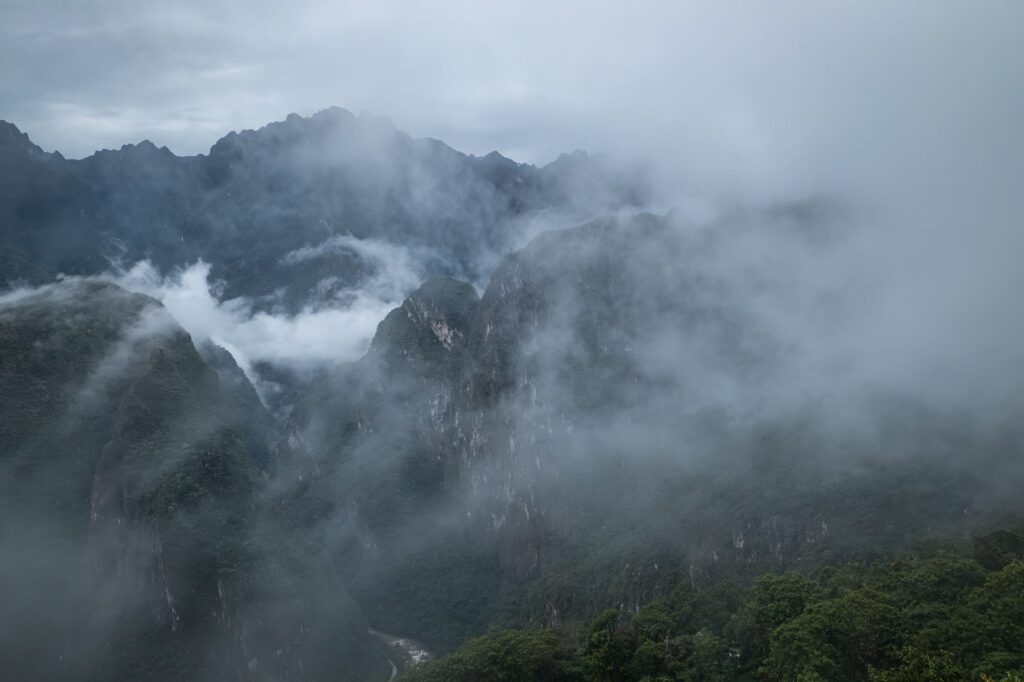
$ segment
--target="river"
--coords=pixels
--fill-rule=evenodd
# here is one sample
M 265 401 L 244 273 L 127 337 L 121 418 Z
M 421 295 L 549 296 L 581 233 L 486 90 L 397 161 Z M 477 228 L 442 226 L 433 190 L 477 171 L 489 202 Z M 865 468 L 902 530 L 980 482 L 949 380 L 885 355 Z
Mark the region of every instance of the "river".
M 432 655 L 419 641 L 382 632 L 371 628 L 369 630 L 370 634 L 380 639 L 394 649 L 400 652 L 401 656 L 395 656 L 399 660 L 389 659 L 392 669 L 389 681 L 395 679 L 400 671 L 432 659 Z

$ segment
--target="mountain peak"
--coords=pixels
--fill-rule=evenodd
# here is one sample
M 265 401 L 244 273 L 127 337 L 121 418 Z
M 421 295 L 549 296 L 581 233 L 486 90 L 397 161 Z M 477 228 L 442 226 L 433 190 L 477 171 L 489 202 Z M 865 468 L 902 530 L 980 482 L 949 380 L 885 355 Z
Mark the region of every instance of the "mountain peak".
M 577 149 L 570 153 L 561 153 L 553 163 L 554 164 L 581 163 L 590 160 L 591 156 L 586 150 Z
M 416 299 L 432 305 L 443 305 L 447 302 L 456 302 L 462 299 L 478 299 L 479 297 L 475 289 L 468 283 L 446 276 L 437 276 L 429 278 L 422 283 L 420 287 L 410 294 L 407 300 Z
M 130 144 L 122 145 L 120 151 L 131 154 L 135 154 L 145 156 L 168 155 L 174 155 L 166 146 L 159 147 L 148 139 L 144 139 L 136 144 Z
M 27 134 L 19 130 L 17 126 L 7 121 L 0 120 L 0 151 L 7 152 L 19 152 L 24 154 L 39 155 L 45 155 L 44 151 L 32 142 Z
M 345 121 L 351 121 L 356 118 L 350 111 L 344 108 L 336 106 L 330 106 L 313 114 L 308 119 L 296 114 L 292 114 L 287 118 L 292 119 L 293 116 L 300 121 L 313 120 L 338 122 Z
M 369 131 L 391 135 L 398 134 L 397 129 L 390 119 L 362 112 L 357 116 L 344 108 L 333 106 L 306 117 L 293 112 L 282 121 L 273 122 L 254 130 L 231 131 L 215 143 L 211 149 L 211 155 L 236 154 L 243 150 L 286 148 L 295 145 L 319 147 L 336 144 L 339 138 L 356 138 Z
M 479 296 L 472 285 L 447 277 L 434 277 L 427 280 L 415 291 L 409 295 L 400 307 L 393 310 L 380 324 L 372 343 L 372 348 L 393 360 L 398 358 L 411 359 L 416 358 L 429 364 L 443 363 L 448 352 L 462 348 L 466 334 L 479 305 Z

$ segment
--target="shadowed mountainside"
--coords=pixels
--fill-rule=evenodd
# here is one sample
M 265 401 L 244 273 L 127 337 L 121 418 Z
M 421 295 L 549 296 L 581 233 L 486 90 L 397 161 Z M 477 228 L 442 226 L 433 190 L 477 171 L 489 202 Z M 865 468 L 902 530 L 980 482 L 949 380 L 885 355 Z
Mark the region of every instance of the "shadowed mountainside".
M 308 679 L 336 679 L 340 667 L 355 681 L 386 674 L 384 656 L 340 584 L 297 556 L 279 553 L 280 541 L 269 536 L 274 520 L 263 515 L 265 447 L 245 428 L 260 416 L 245 414 L 253 405 L 235 401 L 180 328 L 156 301 L 101 282 L 72 281 L 14 292 L 0 298 L 0 440 L 0 535 L 3 539 L 0 568 L 4 584 L 0 640 L 5 672 L 16 679 L 279 679 L 305 668 Z
M 776 397 L 789 379 L 784 339 L 749 306 L 746 292 L 731 286 L 714 264 L 725 240 L 767 225 L 776 239 L 816 245 L 823 236 L 806 230 L 820 215 L 799 207 L 769 215 L 750 216 L 707 232 L 683 230 L 672 216 L 603 221 L 542 235 L 503 261 L 482 297 L 452 279 L 430 280 L 381 323 L 369 354 L 356 364 L 321 381 L 295 412 L 290 426 L 296 464 L 307 478 L 295 501 L 316 509 L 314 526 L 334 529 L 324 544 L 353 572 L 355 592 L 376 625 L 444 649 L 496 622 L 556 625 L 589 616 L 610 603 L 632 610 L 668 591 L 683 577 L 699 583 L 790 568 L 808 570 L 853 557 L 886 556 L 934 534 L 957 534 L 989 527 L 1022 510 L 1012 492 L 1020 476 L 1021 435 L 1011 424 L 994 434 L 928 405 L 920 396 L 840 392 L 849 423 L 832 422 L 815 400 L 781 404 Z

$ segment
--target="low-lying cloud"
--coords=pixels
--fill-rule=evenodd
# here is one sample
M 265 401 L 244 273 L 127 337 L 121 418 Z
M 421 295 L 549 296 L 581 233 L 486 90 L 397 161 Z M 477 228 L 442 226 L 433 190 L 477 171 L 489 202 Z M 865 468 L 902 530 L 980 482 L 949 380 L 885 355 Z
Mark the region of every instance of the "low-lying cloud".
M 131 291 L 148 295 L 160 301 L 181 325 L 197 340 L 207 339 L 228 350 L 251 378 L 253 364 L 264 362 L 286 365 L 301 371 L 333 363 L 355 361 L 367 350 L 378 323 L 422 281 L 422 260 L 409 249 L 376 240 L 360 240 L 344 234 L 315 245 L 301 248 L 282 256 L 282 263 L 299 266 L 310 259 L 341 252 L 358 255 L 371 268 L 371 274 L 357 285 L 333 293 L 329 299 L 311 303 L 295 314 L 257 309 L 253 301 L 245 298 L 219 299 L 219 284 L 211 279 L 211 266 L 202 260 L 172 272 L 162 273 L 147 259 L 105 277 Z

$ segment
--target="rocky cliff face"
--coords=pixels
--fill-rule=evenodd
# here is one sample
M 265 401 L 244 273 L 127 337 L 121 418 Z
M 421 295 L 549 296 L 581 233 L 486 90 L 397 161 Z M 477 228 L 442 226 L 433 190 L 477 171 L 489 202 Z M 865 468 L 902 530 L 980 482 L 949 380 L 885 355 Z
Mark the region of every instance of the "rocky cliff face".
M 354 679 L 365 679 L 387 668 L 382 656 L 377 659 L 360 617 L 341 587 L 311 592 L 308 582 L 317 569 L 281 560 L 261 505 L 264 474 L 257 451 L 247 447 L 244 411 L 223 388 L 216 372 L 203 362 L 188 337 L 156 302 L 103 283 L 71 281 L 0 297 L 0 454 L 0 495 L 4 577 L 2 657 L 7 674 L 20 679 L 110 679 L 184 677 L 191 679 L 279 679 L 305 669 L 313 679 L 329 674 L 328 662 L 349 664 Z
M 467 334 L 480 300 L 472 286 L 447 278 L 434 278 L 424 284 L 381 322 L 369 352 L 359 362 L 323 377 L 292 416 L 288 439 L 279 450 L 293 468 L 292 476 L 303 486 L 299 497 L 306 501 L 315 496 L 323 510 L 333 513 L 344 509 L 345 518 L 372 535 L 385 537 L 418 517 L 428 526 L 431 520 L 422 517 L 445 511 L 453 482 L 446 475 L 442 453 L 445 422 L 467 364 Z M 379 549 L 373 540 L 371 551 Z
M 888 422 L 898 456 L 866 447 L 837 458 L 836 444 L 816 427 L 811 411 L 800 416 L 767 409 L 752 415 L 723 409 L 722 392 L 735 406 L 735 391 L 758 395 L 785 371 L 782 344 L 708 263 L 720 244 L 706 233 L 683 229 L 673 217 L 641 216 L 635 219 L 602 221 L 542 236 L 501 263 L 481 299 L 449 279 L 429 282 L 382 322 L 370 353 L 353 367 L 325 381 L 299 412 L 292 428 L 315 467 L 320 498 L 355 500 L 343 513 L 350 534 L 337 550 L 363 569 L 353 577 L 357 595 L 382 625 L 443 647 L 495 620 L 558 622 L 612 602 L 634 609 L 685 577 L 699 582 L 793 567 L 813 567 L 848 556 L 881 554 L 905 547 L 931 533 L 951 533 L 986 524 L 991 485 L 963 459 L 938 454 L 933 428 L 951 421 L 912 404 L 888 403 Z M 1004 457 L 1004 445 L 970 441 L 967 430 L 945 438 L 944 445 Z

